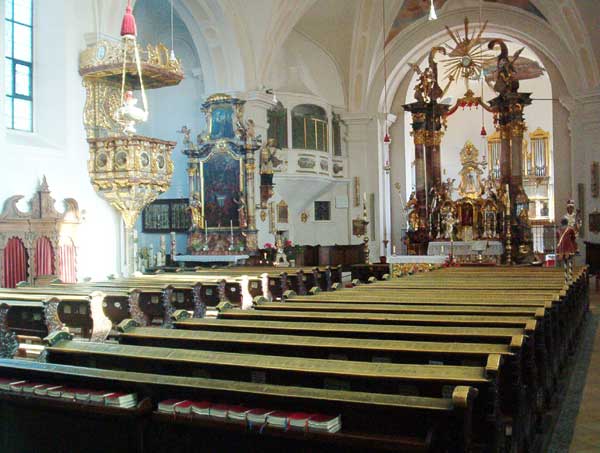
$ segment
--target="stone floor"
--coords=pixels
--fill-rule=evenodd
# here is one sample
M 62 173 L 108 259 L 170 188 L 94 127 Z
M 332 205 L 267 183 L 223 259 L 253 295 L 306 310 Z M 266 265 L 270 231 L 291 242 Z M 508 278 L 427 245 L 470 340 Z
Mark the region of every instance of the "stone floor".
M 576 418 L 574 430 L 569 451 L 579 453 L 600 452 L 600 329 L 596 328 L 594 337 L 589 339 L 591 343 L 591 352 L 583 389 L 581 396 L 581 400 Z M 593 315 L 600 316 L 600 292 L 596 292 L 593 284 L 590 289 L 590 307 Z

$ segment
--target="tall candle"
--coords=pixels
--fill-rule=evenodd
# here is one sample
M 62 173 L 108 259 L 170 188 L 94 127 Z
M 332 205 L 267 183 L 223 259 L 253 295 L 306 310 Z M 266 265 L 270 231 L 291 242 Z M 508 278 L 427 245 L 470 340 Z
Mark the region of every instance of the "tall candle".
M 230 229 L 231 235 L 233 238 L 233 222 L 234 221 L 230 220 Z

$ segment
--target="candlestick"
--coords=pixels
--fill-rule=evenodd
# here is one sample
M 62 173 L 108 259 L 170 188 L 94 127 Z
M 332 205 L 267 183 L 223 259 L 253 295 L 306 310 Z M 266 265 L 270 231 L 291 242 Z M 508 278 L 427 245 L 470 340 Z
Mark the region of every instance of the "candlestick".
M 392 254 L 395 255 L 396 255 L 396 247 L 394 244 L 392 247 Z

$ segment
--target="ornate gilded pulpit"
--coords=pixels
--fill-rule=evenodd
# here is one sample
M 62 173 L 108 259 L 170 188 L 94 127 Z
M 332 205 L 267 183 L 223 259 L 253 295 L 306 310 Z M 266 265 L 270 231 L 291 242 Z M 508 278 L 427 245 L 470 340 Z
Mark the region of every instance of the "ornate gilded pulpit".
M 86 91 L 86 102 L 84 110 L 84 123 L 90 150 L 88 169 L 92 185 L 96 191 L 121 213 L 125 228 L 125 256 L 123 273 L 130 274 L 135 271 L 133 228 L 141 210 L 168 189 L 173 171 L 173 165 L 170 154 L 176 143 L 155 138 L 136 135 L 133 126 L 136 119 L 123 115 L 140 108 L 135 107 L 136 100 L 133 93 L 139 89 L 144 106 L 142 122 L 148 117 L 145 89 L 177 85 L 184 78 L 181 64 L 164 45 L 151 46 L 141 49 L 135 39 L 136 28 L 130 5 L 128 5 L 121 30 L 122 40 L 115 42 L 102 40 L 84 50 L 80 55 L 79 71 Z

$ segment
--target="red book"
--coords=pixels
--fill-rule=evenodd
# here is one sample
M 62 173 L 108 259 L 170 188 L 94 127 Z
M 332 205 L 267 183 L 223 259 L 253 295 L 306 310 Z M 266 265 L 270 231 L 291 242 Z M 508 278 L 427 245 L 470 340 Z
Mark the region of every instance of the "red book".
M 18 381 L 10 384 L 10 389 L 13 391 L 18 392 L 22 392 L 24 386 L 27 385 L 27 381 Z
M 228 413 L 229 406 L 228 405 L 224 405 L 220 404 L 222 405 L 212 405 L 209 410 L 209 415 L 212 417 L 222 418 L 226 418 Z
M 194 401 L 192 403 L 192 412 L 197 415 L 204 415 L 208 416 L 210 411 L 211 405 L 211 403 L 207 401 L 202 401 L 198 402 Z
M 35 395 L 42 396 L 47 396 L 50 389 L 55 390 L 58 388 L 62 388 L 61 387 L 54 384 L 44 384 L 39 386 L 35 387 L 33 392 Z
M 287 427 L 288 423 L 288 413 L 281 411 L 274 411 L 267 415 L 266 421 L 268 425 L 272 426 L 281 427 Z
M 315 414 L 299 412 L 295 412 L 288 415 L 289 425 L 292 427 L 306 429 L 308 429 L 308 420 Z
M 132 394 L 117 392 L 109 395 L 105 397 L 105 404 L 109 406 L 113 406 L 123 408 L 129 408 L 134 407 L 137 403 L 137 398 L 136 394 Z
M 159 402 L 158 406 L 158 410 L 161 412 L 170 413 L 174 413 L 175 407 L 175 405 L 183 401 L 179 399 L 169 399 Z
M 78 389 L 65 387 L 61 391 L 61 398 L 66 399 L 71 399 L 71 400 L 75 398 L 75 393 L 76 393 Z
M 21 383 L 25 382 L 25 381 L 12 378 L 0 378 L 0 389 L 3 390 L 11 390 L 10 386 L 13 384 Z
M 308 423 L 308 429 L 316 431 L 324 431 L 332 433 L 339 431 L 341 428 L 341 415 L 334 416 L 323 414 L 315 414 L 309 418 Z
M 266 409 L 258 408 L 254 408 L 256 409 L 251 409 L 247 414 L 247 420 L 252 423 L 265 423 L 268 415 L 274 411 Z
M 113 393 L 112 392 L 105 390 L 94 390 L 89 392 L 89 401 L 95 403 L 101 404 L 105 404 L 105 397 Z
M 249 411 L 249 409 L 243 406 L 230 406 L 228 412 L 228 418 L 235 420 L 241 420 L 245 421 L 246 419 L 247 414 Z
M 21 388 L 23 393 L 33 393 L 35 389 L 35 388 L 43 386 L 45 384 L 37 382 L 27 382 L 29 383 L 25 383 Z
M 192 401 L 187 400 L 183 400 L 175 404 L 174 407 L 175 413 L 180 414 L 191 414 L 192 410 Z

